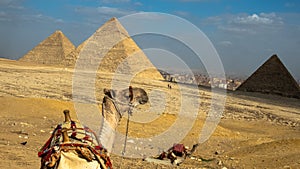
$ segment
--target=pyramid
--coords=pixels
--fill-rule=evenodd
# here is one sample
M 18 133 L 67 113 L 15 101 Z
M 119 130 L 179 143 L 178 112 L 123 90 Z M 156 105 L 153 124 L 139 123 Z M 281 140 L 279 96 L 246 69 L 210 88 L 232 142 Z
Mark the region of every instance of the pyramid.
M 82 43 L 75 49 L 66 56 L 62 63 L 64 65 L 68 67 L 74 67 L 78 58 L 79 54 L 81 50 L 85 45 L 87 42 L 87 40 Z
M 80 60 L 78 67 L 85 68 L 93 67 L 98 66 L 100 72 L 115 73 L 135 75 L 145 78 L 158 79 L 163 80 L 162 76 L 143 52 L 133 40 L 125 29 L 116 18 L 113 18 L 108 21 L 102 26 L 89 38 L 84 42 L 81 46 L 80 52 L 78 57 Z M 143 68 L 147 68 L 146 70 L 142 70 Z
M 68 54 L 75 50 L 75 47 L 69 39 L 60 31 L 56 31 L 40 43 L 30 51 L 21 58 L 20 57 L 19 61 L 29 62 L 38 64 L 55 65 L 63 65 L 65 59 Z
M 273 94 L 277 94 L 285 96 L 294 97 L 300 98 L 300 90 L 299 86 L 287 69 L 280 60 L 277 55 L 273 55 L 261 66 L 244 82 L 236 89 L 240 91 L 255 92 L 268 93 Z

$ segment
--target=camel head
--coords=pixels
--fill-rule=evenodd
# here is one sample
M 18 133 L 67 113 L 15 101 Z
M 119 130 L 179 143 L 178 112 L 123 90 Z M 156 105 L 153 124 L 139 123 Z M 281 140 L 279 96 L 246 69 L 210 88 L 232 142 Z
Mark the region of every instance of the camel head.
M 129 89 L 119 90 L 121 91 L 109 89 L 104 89 L 104 94 L 110 98 L 122 103 L 130 103 L 130 102 L 136 106 L 136 105 L 140 104 L 144 104 L 148 102 L 148 98 L 147 94 L 144 89 L 140 88 L 133 88 L 129 87 Z
M 104 95 L 103 103 L 104 103 L 106 107 L 110 107 L 113 109 L 117 109 L 115 110 L 120 111 L 119 114 L 123 115 L 123 113 L 129 110 L 130 104 L 134 107 L 140 104 L 144 104 L 148 102 L 149 99 L 147 94 L 144 89 L 140 88 L 132 88 L 131 86 L 127 89 L 121 90 L 117 91 L 119 90 L 104 89 Z
M 149 99 L 147 94 L 144 89 L 140 88 L 135 88 L 129 87 L 128 89 L 118 90 L 104 89 L 104 93 L 105 95 L 103 99 L 103 105 L 102 103 L 103 109 L 102 114 L 104 118 L 108 121 L 112 128 L 115 129 L 117 125 L 117 124 L 122 117 L 125 112 L 129 111 L 131 107 L 134 107 L 140 104 L 144 104 L 148 102 Z

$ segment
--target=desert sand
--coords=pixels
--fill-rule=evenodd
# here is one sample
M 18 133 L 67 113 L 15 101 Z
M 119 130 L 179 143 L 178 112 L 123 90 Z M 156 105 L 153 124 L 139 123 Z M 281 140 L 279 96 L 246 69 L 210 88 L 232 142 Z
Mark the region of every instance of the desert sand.
M 254 93 L 236 92 L 228 92 L 224 111 L 220 122 L 214 133 L 205 143 L 201 144 L 193 155 L 194 159 L 187 159 L 178 168 L 296 168 L 300 168 L 300 103 L 299 99 Z M 49 137 L 51 132 L 63 119 L 62 110 L 70 109 L 72 117 L 77 117 L 72 99 L 72 80 L 73 70 L 68 68 L 49 66 L 43 66 L 20 62 L 0 59 L 0 124 L 1 128 L 0 135 L 0 156 L 1 160 L 0 169 L 39 168 L 40 160 L 37 155 L 39 149 Z M 180 101 L 178 97 L 179 88 L 175 83 L 172 90 L 167 88 L 167 82 L 141 79 L 133 79 L 132 85 L 142 87 L 147 91 L 160 90 L 168 94 L 166 98 L 166 107 L 156 120 L 146 123 L 130 122 L 129 135 L 143 138 L 152 136 L 162 132 L 172 125 L 176 119 Z M 199 92 L 200 98 L 198 103 L 200 107 L 193 127 L 181 142 L 189 146 L 196 144 L 207 113 L 210 109 L 211 93 L 210 89 L 200 88 L 196 90 L 188 86 L 183 86 L 184 90 L 192 97 L 196 97 Z M 176 166 L 171 166 L 146 162 L 141 159 L 125 158 L 112 154 L 113 168 L 176 168 Z M 98 103 L 101 103 L 103 87 L 110 87 L 110 74 L 102 74 L 97 77 L 96 91 Z M 123 118 L 118 129 L 121 133 L 125 131 L 126 123 L 126 118 Z M 149 108 L 150 102 L 134 111 L 134 117 L 140 110 Z M 86 104 L 96 105 L 90 102 L 88 98 L 83 98 Z M 152 106 L 158 101 L 154 98 L 151 102 Z M 174 143 L 170 142 L 170 147 Z

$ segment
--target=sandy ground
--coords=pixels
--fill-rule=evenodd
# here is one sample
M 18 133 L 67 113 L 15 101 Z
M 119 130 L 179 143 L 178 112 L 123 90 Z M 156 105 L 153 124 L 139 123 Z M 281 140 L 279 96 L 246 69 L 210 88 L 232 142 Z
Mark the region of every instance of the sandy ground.
M 294 168 L 300 168 L 300 100 L 275 96 L 250 93 L 227 93 L 225 108 L 221 121 L 212 136 L 205 142 L 199 146 L 192 159 L 188 159 L 177 168 Z M 63 120 L 62 110 L 70 109 L 73 117 L 77 117 L 72 99 L 72 70 L 56 67 L 39 66 L 4 60 L 0 60 L 0 128 L 0 156 L 1 160 L 0 167 L 4 169 L 12 168 L 17 169 L 22 168 L 39 168 L 40 160 L 37 156 L 37 152 L 47 139 L 55 126 Z M 156 82 L 136 79 L 134 85 L 145 88 L 147 92 L 158 90 L 165 92 L 166 107 L 162 110 L 153 108 L 148 111 L 149 115 L 157 114 L 157 119 L 144 123 L 131 120 L 129 128 L 129 136 L 143 138 L 150 138 L 166 130 L 173 125 L 177 118 L 181 103 L 190 102 L 179 96 L 182 90 L 190 98 L 196 98 L 198 93 L 200 97 L 195 104 L 200 105 L 196 120 L 191 129 L 181 142 L 187 145 L 191 146 L 197 142 L 207 114 L 210 109 L 212 92 L 207 89 L 196 90 L 186 85 L 179 90 L 179 85 L 173 84 L 173 90 L 168 90 L 166 82 Z M 146 162 L 141 159 L 125 158 L 112 154 L 114 168 L 175 168 L 177 167 Z M 138 114 L 138 112 L 158 104 L 161 100 L 155 97 L 157 93 L 154 92 L 151 102 L 138 108 L 133 115 L 137 120 L 147 114 Z M 101 102 L 101 92 L 104 87 L 109 87 L 109 75 L 98 77 L 97 82 L 102 82 L 97 85 L 97 100 Z M 88 107 L 96 107 L 90 98 L 80 97 L 84 103 L 84 110 L 89 111 Z M 117 131 L 124 132 L 126 125 L 126 118 L 123 118 Z M 186 107 L 185 112 L 194 110 Z M 27 141 L 26 146 L 20 143 Z

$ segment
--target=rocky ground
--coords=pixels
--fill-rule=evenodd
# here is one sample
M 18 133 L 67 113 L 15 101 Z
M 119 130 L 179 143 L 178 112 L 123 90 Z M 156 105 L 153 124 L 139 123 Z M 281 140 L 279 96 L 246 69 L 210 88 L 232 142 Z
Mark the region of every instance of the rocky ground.
M 300 101 L 296 99 L 253 93 L 233 93 L 229 92 L 226 97 L 225 108 L 220 122 L 212 136 L 198 147 L 192 158 L 187 159 L 178 168 L 300 168 Z M 37 153 L 39 149 L 49 137 L 55 126 L 63 120 L 62 110 L 70 109 L 73 117 L 77 116 L 79 111 L 92 111 L 95 107 L 102 109 L 90 98 L 79 95 L 79 101 L 82 109 L 78 108 L 78 103 L 72 101 L 72 79 L 73 71 L 65 68 L 31 65 L 12 61 L 0 60 L 0 128 L 0 155 L 1 161 L 0 168 L 6 169 L 11 168 L 17 169 L 26 168 L 39 168 L 39 160 Z M 187 114 L 192 113 L 196 105 L 200 105 L 197 113 L 192 118 L 196 120 L 187 134 L 181 142 L 190 147 L 197 142 L 206 117 L 212 106 L 211 99 L 213 94 L 210 90 L 202 88 L 197 90 L 188 86 L 173 85 L 171 90 L 167 88 L 167 82 L 134 79 L 133 85 L 145 88 L 150 95 L 150 103 L 142 106 L 135 110 L 129 126 L 129 137 L 150 138 L 162 133 L 172 126 L 178 118 L 182 118 L 179 111 L 183 104 L 191 105 L 183 108 Z M 138 158 L 128 158 L 112 155 L 114 168 L 177 168 L 174 166 L 150 163 Z M 96 102 L 101 103 L 103 87 L 111 87 L 110 74 L 103 74 L 96 79 Z M 123 118 L 118 129 L 121 133 L 125 131 L 126 123 L 126 118 Z M 145 122 L 141 122 L 145 116 L 153 118 Z M 156 105 L 161 105 L 163 98 L 166 106 L 162 108 Z M 218 92 L 217 97 L 221 99 L 224 95 Z M 143 110 L 149 110 L 139 114 L 138 112 Z M 174 143 L 170 142 L 170 146 Z

